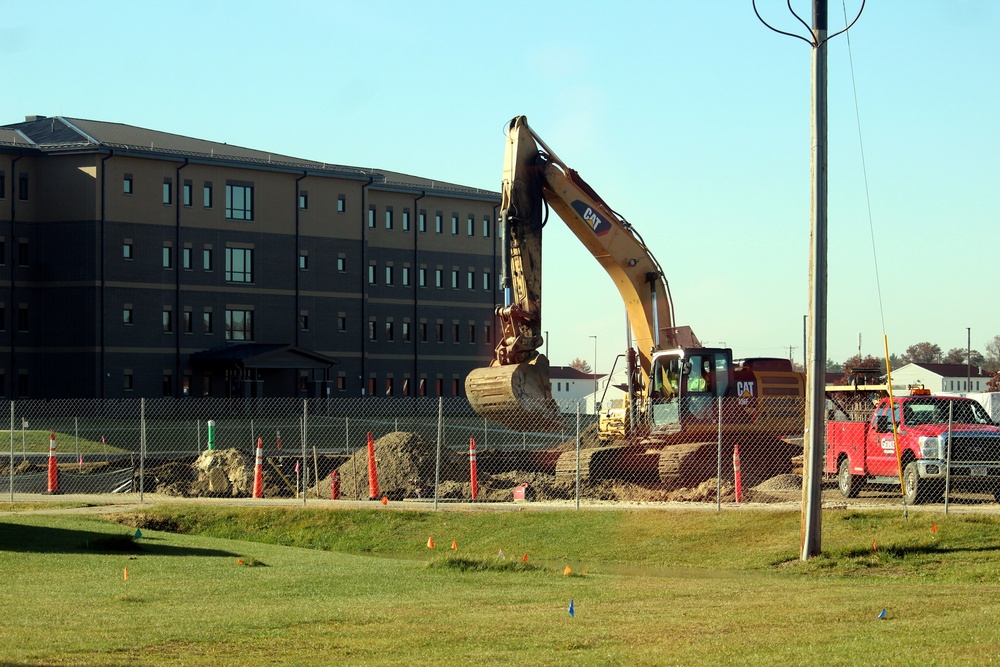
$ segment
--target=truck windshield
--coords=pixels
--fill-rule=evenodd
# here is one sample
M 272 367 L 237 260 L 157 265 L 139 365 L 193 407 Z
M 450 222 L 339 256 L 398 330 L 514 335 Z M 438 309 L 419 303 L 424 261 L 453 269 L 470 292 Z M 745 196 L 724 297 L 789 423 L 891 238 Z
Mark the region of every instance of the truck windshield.
M 949 420 L 949 406 L 951 406 L 951 419 L 952 423 L 969 424 L 991 424 L 992 420 L 981 405 L 973 401 L 962 400 L 962 401 L 929 398 L 924 400 L 912 400 L 905 403 L 903 413 L 904 423 L 909 426 L 932 424 L 946 424 Z

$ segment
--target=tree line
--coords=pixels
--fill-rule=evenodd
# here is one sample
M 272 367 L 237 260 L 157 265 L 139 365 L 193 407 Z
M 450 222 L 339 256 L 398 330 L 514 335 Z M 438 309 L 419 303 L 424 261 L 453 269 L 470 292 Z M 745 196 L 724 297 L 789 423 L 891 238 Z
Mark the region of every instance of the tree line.
M 889 354 L 889 368 L 894 370 L 911 363 L 960 364 L 980 368 L 991 377 L 988 386 L 988 391 L 1000 391 L 1000 335 L 996 335 L 985 344 L 985 354 L 974 349 L 962 348 L 952 348 L 945 354 L 939 345 L 929 342 L 919 342 L 908 347 L 903 355 Z M 854 355 L 841 363 L 837 363 L 830 359 L 827 360 L 827 373 L 843 373 L 845 381 L 851 381 L 855 376 L 869 374 L 878 368 L 878 375 L 885 375 L 886 358 L 868 355 Z

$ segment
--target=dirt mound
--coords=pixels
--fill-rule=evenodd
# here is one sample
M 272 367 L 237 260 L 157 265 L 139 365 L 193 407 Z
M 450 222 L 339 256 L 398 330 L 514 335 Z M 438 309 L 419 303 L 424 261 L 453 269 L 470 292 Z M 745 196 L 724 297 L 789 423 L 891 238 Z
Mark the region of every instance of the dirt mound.
M 764 481 L 756 486 L 755 489 L 760 491 L 777 492 L 784 492 L 801 491 L 802 485 L 802 478 L 797 475 L 791 474 L 781 474 Z
M 401 500 L 405 498 L 432 497 L 435 478 L 436 443 L 425 441 L 419 434 L 399 431 L 387 434 L 374 442 L 379 497 L 386 497 L 391 500 Z M 367 445 L 354 452 L 338 469 L 341 479 L 341 498 L 358 500 L 370 498 Z M 469 467 L 467 455 L 448 449 L 442 449 L 439 482 L 455 482 L 468 481 Z M 330 498 L 330 479 L 326 477 L 309 494 Z
M 732 482 L 724 479 L 720 481 L 716 478 L 712 478 L 701 483 L 695 487 L 678 489 L 667 493 L 665 500 L 691 502 L 707 502 L 716 501 L 721 496 L 722 501 L 729 502 L 735 500 L 735 490 Z

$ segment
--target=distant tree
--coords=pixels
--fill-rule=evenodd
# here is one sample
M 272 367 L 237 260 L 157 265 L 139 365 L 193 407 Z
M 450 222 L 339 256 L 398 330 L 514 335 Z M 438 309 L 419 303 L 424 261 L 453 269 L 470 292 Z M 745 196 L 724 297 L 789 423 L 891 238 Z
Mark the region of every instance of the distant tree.
M 902 358 L 904 363 L 941 363 L 942 357 L 940 346 L 929 342 L 922 342 L 909 346 Z
M 570 364 L 570 367 L 575 369 L 581 372 L 590 374 L 592 371 L 590 366 L 588 362 L 583 360 L 579 358 L 575 358 Z
M 877 384 L 885 374 L 885 360 L 879 357 L 854 355 L 842 363 L 843 378 L 837 384 L 852 384 L 856 381 L 860 384 Z
M 971 357 L 971 364 L 974 366 L 982 366 L 984 362 L 984 356 L 976 350 L 969 352 L 967 348 L 951 348 L 943 358 L 942 363 L 959 364 L 965 364 L 967 357 Z
M 1000 334 L 992 338 L 985 346 L 986 354 L 983 367 L 990 371 L 1000 371 Z
M 1000 392 L 1000 372 L 990 372 L 990 379 L 987 384 L 987 392 Z
M 841 364 L 835 362 L 831 359 L 827 357 L 826 366 L 826 371 L 829 373 L 843 373 L 843 368 Z
M 893 353 L 889 357 L 890 368 L 893 370 L 900 368 L 906 362 L 903 362 L 901 357 Z

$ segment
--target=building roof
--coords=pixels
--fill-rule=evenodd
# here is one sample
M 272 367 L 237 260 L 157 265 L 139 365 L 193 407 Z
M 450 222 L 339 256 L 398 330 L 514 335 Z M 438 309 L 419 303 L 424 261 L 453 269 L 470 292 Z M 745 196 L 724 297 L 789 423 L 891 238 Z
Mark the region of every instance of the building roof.
M 569 366 L 550 366 L 549 373 L 551 379 L 568 380 L 584 380 L 593 381 L 605 377 L 605 374 L 600 374 L 586 373 Z
M 969 366 L 966 364 L 950 364 L 928 363 L 921 363 L 913 362 L 910 365 L 919 367 L 942 377 L 966 377 L 969 372 Z M 978 378 L 989 378 L 989 374 L 984 372 L 981 367 L 971 366 L 971 376 Z
M 27 148 L 50 154 L 95 151 L 122 153 L 164 159 L 187 159 L 201 162 L 234 163 L 246 167 L 309 172 L 343 178 L 370 180 L 377 187 L 423 190 L 454 196 L 493 200 L 499 200 L 499 193 L 385 170 L 341 165 L 308 160 L 219 142 L 200 139 L 119 123 L 64 117 L 29 116 L 23 122 L 0 126 L 0 146 Z
M 313 368 L 322 369 L 338 363 L 333 359 L 313 351 L 287 344 L 237 343 L 192 354 L 190 359 L 193 364 L 219 365 L 226 366 L 236 365 L 246 368 L 306 369 Z

